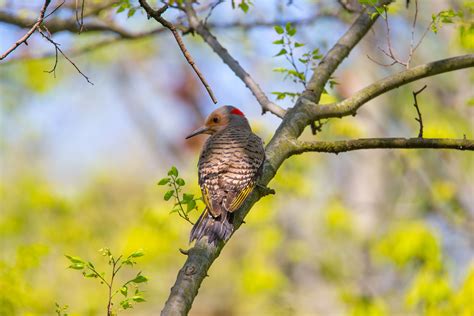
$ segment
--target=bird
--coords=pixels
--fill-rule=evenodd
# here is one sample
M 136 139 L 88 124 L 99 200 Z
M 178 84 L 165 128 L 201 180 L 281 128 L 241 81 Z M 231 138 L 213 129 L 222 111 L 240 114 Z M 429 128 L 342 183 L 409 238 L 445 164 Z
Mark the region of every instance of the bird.
M 250 125 L 243 112 L 234 106 L 227 105 L 217 108 L 207 118 L 204 125 L 191 133 L 186 139 L 202 134 L 209 134 L 210 136 L 206 141 L 200 154 L 198 165 L 198 182 L 201 189 L 203 200 L 205 204 L 205 209 L 191 230 L 190 243 L 194 240 L 198 241 L 207 235 L 209 245 L 221 241 L 225 242 L 230 238 L 234 228 L 233 223 L 234 213 L 242 204 L 255 187 L 262 173 L 265 156 L 265 152 L 262 139 L 252 132 Z

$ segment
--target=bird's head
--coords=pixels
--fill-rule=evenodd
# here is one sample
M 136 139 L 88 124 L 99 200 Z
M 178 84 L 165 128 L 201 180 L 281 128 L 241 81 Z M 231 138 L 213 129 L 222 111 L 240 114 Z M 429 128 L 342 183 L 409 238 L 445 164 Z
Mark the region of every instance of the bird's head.
M 204 125 L 194 131 L 189 135 L 185 138 L 187 139 L 200 134 L 208 134 L 212 135 L 224 129 L 229 126 L 244 126 L 249 127 L 248 122 L 243 113 L 237 108 L 233 106 L 228 105 L 226 106 L 222 106 L 215 110 L 208 116 Z

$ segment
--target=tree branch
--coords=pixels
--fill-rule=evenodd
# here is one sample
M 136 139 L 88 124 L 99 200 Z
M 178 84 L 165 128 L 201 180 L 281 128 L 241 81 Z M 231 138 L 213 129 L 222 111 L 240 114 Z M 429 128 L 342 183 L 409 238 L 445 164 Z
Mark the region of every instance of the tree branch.
M 10 48 L 2 55 L 0 56 L 0 60 L 2 60 L 5 58 L 19 46 L 22 44 L 28 45 L 27 41 L 32 34 L 37 30 L 43 21 L 47 8 L 52 0 L 45 0 L 44 4 L 40 12 L 40 14 L 38 18 L 34 24 L 28 32 L 21 38 Z
M 326 83 L 337 68 L 370 29 L 377 19 L 378 15 L 373 18 L 370 16 L 375 12 L 375 8 L 369 7 L 368 9 L 361 12 L 348 30 L 327 53 L 320 63 L 315 69 L 311 78 L 303 95 L 304 97 L 313 102 L 318 103 Z M 394 0 L 383 0 L 379 5 L 387 5 Z
M 219 42 L 215 36 L 206 28 L 198 18 L 195 11 L 192 6 L 192 2 L 186 0 L 185 8 L 189 21 L 190 26 L 194 29 L 222 60 L 245 84 L 250 90 L 262 107 L 262 114 L 268 111 L 281 118 L 285 115 L 286 111 L 275 103 L 271 102 L 260 87 L 254 80 L 229 53 Z
M 89 32 L 108 32 L 116 34 L 123 38 L 128 38 L 132 37 L 132 34 L 126 30 L 120 27 L 113 24 L 108 24 L 104 22 L 100 21 L 92 21 L 88 22 L 84 22 L 81 27 Z M 58 18 L 47 19 L 47 28 L 52 34 L 57 33 L 63 31 L 68 31 L 74 33 L 78 32 L 79 30 L 76 20 L 66 20 Z M 6 23 L 20 27 L 25 28 L 34 23 L 34 20 L 30 18 L 11 14 L 0 10 L 0 22 Z
M 69 56 L 76 56 L 90 52 L 118 42 L 124 40 L 134 40 L 141 39 L 163 33 L 166 29 L 162 27 L 143 32 L 131 33 L 121 28 L 99 22 L 85 22 L 82 27 L 89 32 L 100 32 L 116 34 L 119 36 L 109 38 L 71 50 L 67 52 Z M 302 19 L 283 20 L 279 19 L 272 21 L 260 21 L 260 20 L 249 22 L 234 21 L 222 23 L 214 23 L 210 22 L 206 25 L 211 29 L 233 29 L 238 28 L 245 31 L 256 28 L 272 27 L 275 25 L 286 25 L 286 23 L 304 25 L 314 23 L 318 17 L 334 17 L 333 14 L 326 13 L 322 15 L 315 15 L 311 17 Z M 65 31 L 77 33 L 77 24 L 69 20 L 64 20 L 57 18 L 49 19 L 47 24 L 49 32 L 53 34 Z M 0 11 L 0 22 L 26 28 L 35 22 L 31 19 L 10 14 Z M 10 58 L 7 63 L 11 63 L 21 61 L 27 59 L 43 59 L 55 57 L 55 53 L 47 53 L 37 56 L 25 56 Z M 178 18 L 178 22 L 174 24 L 177 29 L 184 32 L 189 30 L 188 26 L 183 25 Z M 109 5 L 96 9 L 101 11 L 109 7 Z M 85 12 L 84 17 L 87 15 L 94 15 L 89 12 Z
M 415 108 L 417 112 L 417 115 L 418 117 L 414 119 L 419 123 L 419 131 L 418 136 L 419 138 L 423 138 L 423 121 L 421 111 L 420 111 L 417 99 L 417 96 L 426 89 L 427 85 L 424 85 L 421 89 L 412 92 L 414 100 L 414 104 L 413 105 Z
M 474 151 L 474 140 L 466 139 L 448 139 L 426 138 L 366 138 L 364 139 L 333 141 L 319 141 L 307 142 L 299 141 L 295 142 L 293 148 L 290 152 L 291 155 L 301 154 L 307 152 L 313 152 L 332 153 L 336 154 L 344 152 L 367 149 L 428 149 L 449 149 Z
M 163 6 L 160 10 L 154 11 L 145 0 L 139 0 L 140 5 L 142 6 L 147 13 L 149 17 L 153 17 L 155 20 L 171 31 L 182 52 L 184 56 L 195 72 L 206 89 L 210 97 L 215 104 L 218 102 L 212 90 L 201 72 L 195 63 L 192 57 L 186 48 L 183 41 L 176 28 L 173 24 L 160 16 L 167 10 L 168 6 L 167 5 Z
M 183 267 L 179 272 L 174 285 L 162 311 L 161 315 L 184 315 L 188 313 L 201 284 L 207 274 L 208 269 L 219 255 L 224 244 L 220 243 L 216 246 L 207 243 L 205 238 L 196 243 L 189 251 L 188 257 Z M 266 149 L 266 159 L 262 176 L 259 185 L 267 185 L 283 162 L 290 156 L 293 149 L 293 143 L 302 132 L 307 124 L 308 109 L 305 105 L 309 103 L 304 101 L 312 95 L 306 97 L 300 97 L 295 107 L 291 109 L 286 113 L 280 107 L 280 115 L 273 113 L 284 118 Z M 318 97 L 313 91 L 313 100 L 318 99 L 323 90 L 324 85 L 336 68 L 371 27 L 374 22 L 367 16 L 362 16 L 363 12 L 350 29 L 327 54 L 316 70 L 310 81 L 314 90 L 320 90 Z M 190 24 L 222 59 L 247 86 L 253 93 L 264 110 L 268 110 L 268 99 L 260 88 L 239 64 L 206 28 L 200 23 L 190 2 L 186 2 L 186 10 Z M 252 207 L 262 196 L 258 190 L 254 190 L 234 216 L 234 231 L 235 233 Z M 321 88 L 315 89 L 317 84 L 321 84 Z M 309 102 L 315 109 L 315 103 Z
M 265 150 L 266 154 L 266 159 L 262 176 L 259 181 L 260 185 L 266 186 L 272 179 L 283 162 L 290 156 L 306 151 L 338 152 L 368 148 L 448 148 L 466 150 L 474 150 L 473 140 L 415 139 L 365 139 L 335 142 L 298 142 L 297 139 L 310 122 L 323 118 L 347 115 L 353 113 L 347 109 L 357 102 L 357 107 L 354 111 L 364 103 L 382 93 L 404 84 L 426 76 L 462 68 L 459 64 L 471 64 L 457 60 L 453 64 L 448 58 L 447 65 L 435 64 L 433 70 L 429 67 L 423 71 L 426 75 L 420 75 L 420 66 L 403 72 L 402 78 L 393 79 L 396 84 L 388 80 L 392 87 L 387 89 L 382 79 L 382 85 L 372 84 L 378 88 L 368 91 L 374 94 L 368 97 L 364 94 L 365 101 L 359 104 L 361 96 L 351 100 L 351 104 L 346 100 L 342 101 L 347 113 L 341 111 L 339 104 L 325 105 L 317 105 L 325 85 L 333 73 L 343 60 L 370 29 L 374 22 L 369 15 L 374 9 L 370 8 L 365 12 L 361 13 L 351 27 L 338 41 L 333 48 L 329 51 L 315 70 L 310 82 L 309 87 L 288 112 L 282 112 L 283 120 Z M 162 315 L 184 315 L 188 313 L 208 270 L 224 246 L 223 242 L 217 245 L 209 244 L 205 238 L 196 243 L 194 247 L 189 250 L 187 260 L 179 272 L 174 285 L 162 311 Z M 264 110 L 266 102 L 270 102 L 261 89 L 238 63 L 207 29 L 199 21 L 190 1 L 186 1 L 186 9 L 190 25 L 196 31 L 247 86 L 253 93 Z M 236 232 L 245 217 L 256 202 L 262 197 L 262 193 L 255 189 L 236 213 L 234 219 L 234 232 Z M 381 4 L 387 4 L 392 1 L 384 0 Z
M 374 83 L 361 90 L 350 97 L 336 104 L 318 105 L 316 106 L 310 102 L 306 102 L 306 110 L 309 115 L 307 125 L 312 120 L 335 117 L 341 117 L 355 114 L 359 108 L 367 102 L 384 93 L 414 81 L 427 77 L 443 73 L 457 70 L 474 66 L 474 54 L 459 56 L 436 61 L 411 68 L 389 76 Z

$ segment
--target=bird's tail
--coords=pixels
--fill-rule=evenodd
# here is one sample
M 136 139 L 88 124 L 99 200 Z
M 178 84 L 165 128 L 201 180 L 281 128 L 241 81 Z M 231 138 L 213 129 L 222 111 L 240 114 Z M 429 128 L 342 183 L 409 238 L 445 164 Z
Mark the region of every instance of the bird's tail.
M 220 240 L 224 241 L 224 242 L 228 240 L 233 231 L 233 213 L 225 212 L 217 217 L 214 217 L 209 213 L 207 207 L 192 228 L 190 236 L 190 243 L 194 240 L 198 241 L 205 236 L 209 237 L 208 238 L 208 243 L 212 243 L 216 244 Z

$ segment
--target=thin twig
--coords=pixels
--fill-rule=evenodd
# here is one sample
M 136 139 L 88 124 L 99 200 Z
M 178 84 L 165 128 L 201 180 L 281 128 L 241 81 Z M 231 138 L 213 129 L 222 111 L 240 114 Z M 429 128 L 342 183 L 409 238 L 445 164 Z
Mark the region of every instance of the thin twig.
M 193 69 L 199 78 L 206 89 L 210 97 L 215 104 L 218 102 L 211 88 L 195 63 L 191 55 L 186 48 L 183 41 L 176 28 L 173 24 L 160 16 L 168 9 L 168 5 L 163 6 L 160 10 L 154 11 L 145 0 L 139 0 L 140 5 L 144 8 L 149 17 L 152 17 L 158 22 L 171 31 L 177 43 L 186 59 Z
M 52 10 L 49 14 L 45 15 L 46 16 L 42 19 L 45 20 L 50 16 L 56 12 L 63 4 L 64 6 L 65 0 L 63 0 L 57 7 Z
M 198 18 L 194 9 L 189 1 L 185 1 L 185 5 L 186 11 L 190 25 L 203 39 L 214 51 L 222 60 L 245 84 L 254 95 L 262 109 L 262 113 L 268 111 L 281 118 L 283 118 L 287 111 L 276 104 L 270 101 L 266 95 L 260 87 L 254 80 L 230 54 L 227 49 L 223 47 L 217 39 L 202 23 Z
M 423 122 L 422 117 L 418 104 L 417 99 L 417 95 L 424 91 L 427 86 L 428 85 L 424 85 L 422 88 L 417 91 L 413 91 L 414 102 L 414 106 L 416 109 L 418 117 L 414 119 L 419 123 L 419 131 L 418 138 L 423 138 Z
M 392 60 L 392 62 L 386 64 L 378 61 L 367 55 L 368 58 L 379 65 L 386 67 L 392 66 L 396 64 L 399 64 L 403 66 L 407 69 L 411 68 L 410 67 L 410 63 L 412 59 L 414 54 L 429 31 L 433 22 L 430 23 L 425 31 L 422 35 L 417 43 L 415 45 L 415 35 L 416 27 L 418 16 L 419 9 L 417 0 L 415 2 L 415 11 L 413 20 L 412 24 L 410 46 L 408 55 L 406 61 L 401 60 L 395 55 L 391 40 L 390 27 L 388 19 L 388 12 L 386 8 L 384 15 L 387 32 L 387 35 L 386 33 L 388 51 L 387 51 L 380 47 L 377 47 L 382 53 Z
M 76 20 L 78 27 L 79 30 L 78 31 L 79 35 L 83 30 L 84 22 L 84 14 L 85 0 L 82 0 L 80 13 L 80 17 L 79 15 L 78 6 L 78 1 L 80 0 L 76 0 L 75 14 Z
M 216 2 L 211 5 L 209 11 L 204 20 L 204 25 L 207 25 L 208 20 L 211 16 L 215 8 L 219 5 L 225 1 L 226 0 L 217 0 Z
M 40 14 L 36 22 L 28 32 L 21 38 L 10 48 L 2 55 L 0 56 L 0 60 L 2 60 L 5 58 L 19 46 L 22 44 L 28 45 L 27 41 L 32 34 L 37 30 L 43 21 L 44 19 L 45 13 L 51 1 L 52 0 L 45 0 L 44 4 L 40 12 Z
M 38 31 L 43 37 L 44 38 L 52 44 L 54 45 L 56 52 L 56 57 L 57 55 L 58 50 L 64 58 L 68 60 L 70 64 L 74 66 L 74 67 L 86 80 L 89 84 L 94 85 L 93 82 L 90 81 L 89 77 L 85 75 L 71 59 L 63 52 L 59 46 L 60 46 L 60 44 L 56 42 L 49 37 L 40 30 L 38 28 Z M 55 63 L 55 64 L 52 70 L 47 72 L 51 72 L 55 73 L 55 71 L 57 64 L 57 57 Z
M 415 0 L 415 10 L 411 33 L 410 48 L 408 58 L 407 56 L 406 67 L 408 68 L 414 52 L 414 48 L 415 34 L 417 20 L 418 12 L 418 0 Z M 408 3 L 407 1 L 407 5 L 408 7 Z

